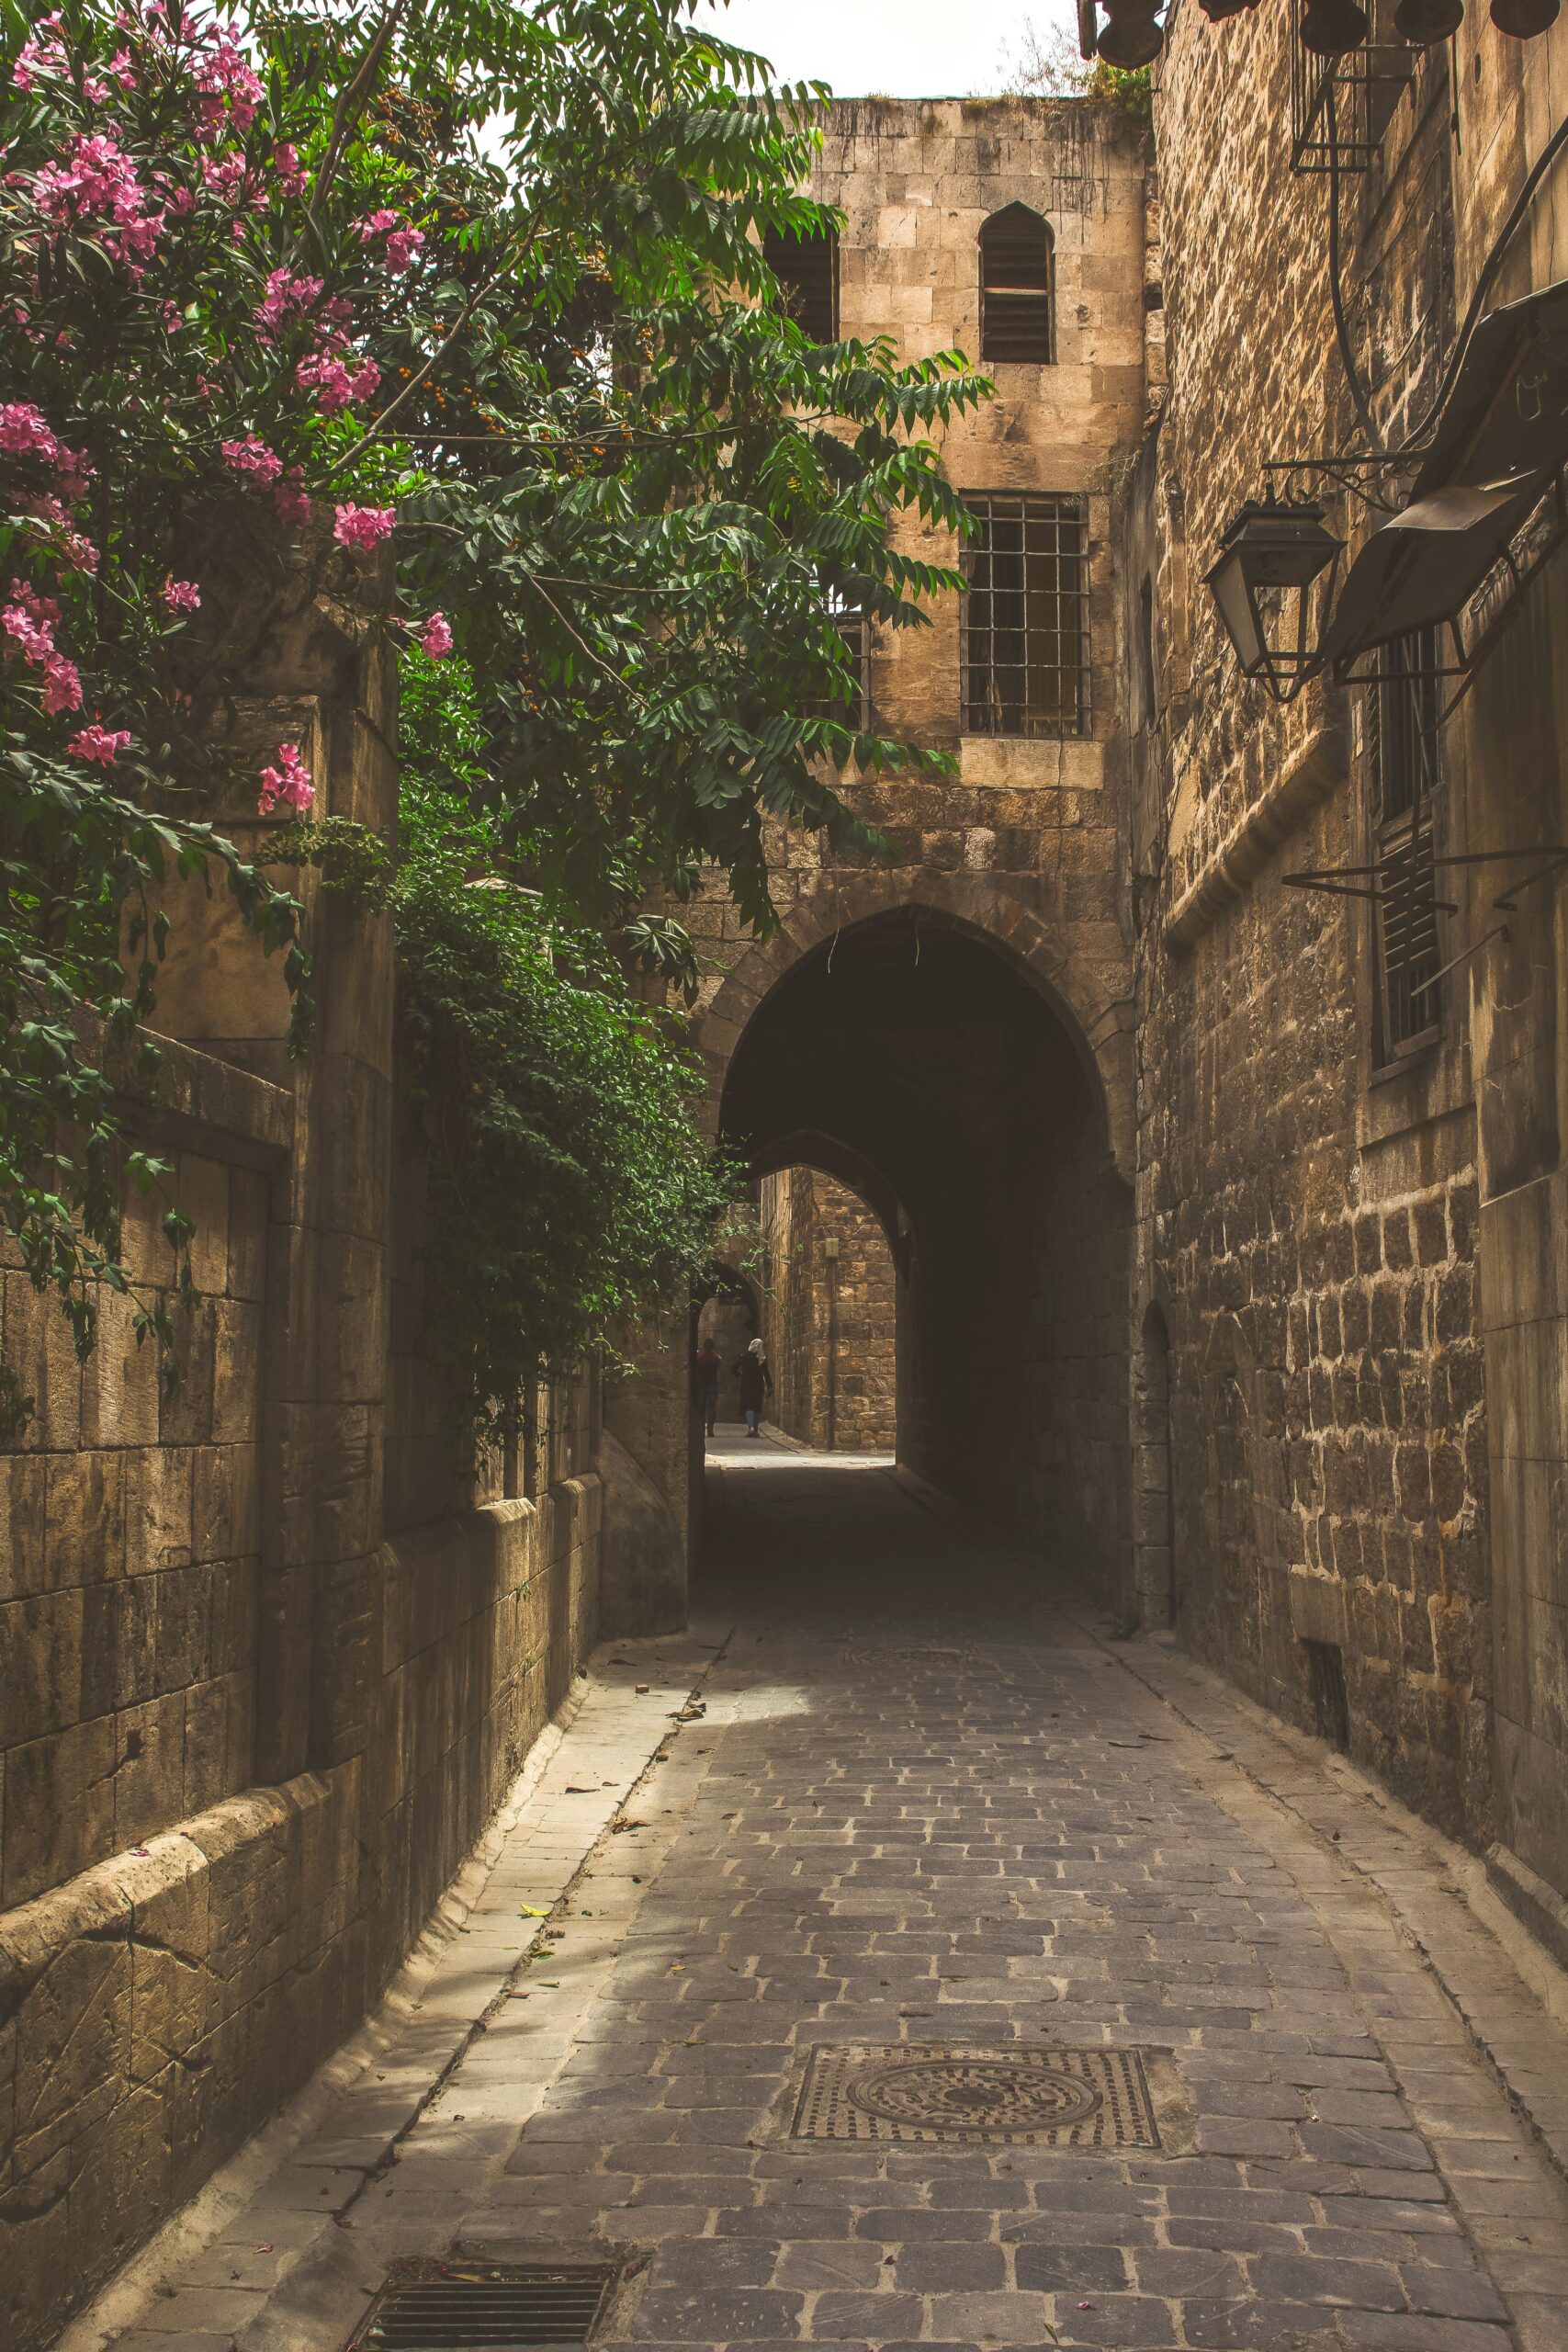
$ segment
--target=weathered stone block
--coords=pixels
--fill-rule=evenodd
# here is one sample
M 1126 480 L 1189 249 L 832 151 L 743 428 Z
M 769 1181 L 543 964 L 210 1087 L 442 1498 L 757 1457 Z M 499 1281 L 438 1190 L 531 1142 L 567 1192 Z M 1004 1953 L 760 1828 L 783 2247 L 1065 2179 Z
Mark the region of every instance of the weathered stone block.
M 6 1755 L 4 1783 L 4 1871 L 0 1896 L 6 1905 L 21 1904 L 107 1855 L 114 1845 L 114 1724 L 105 1716 L 53 1731 L 33 1743 L 10 1748 Z

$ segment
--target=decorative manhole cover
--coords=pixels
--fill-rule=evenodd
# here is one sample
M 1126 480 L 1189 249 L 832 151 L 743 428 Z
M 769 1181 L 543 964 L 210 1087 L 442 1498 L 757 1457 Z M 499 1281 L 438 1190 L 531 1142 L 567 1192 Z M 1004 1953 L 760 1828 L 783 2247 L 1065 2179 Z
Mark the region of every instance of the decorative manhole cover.
M 1129 2049 L 823 2045 L 811 2055 L 791 2130 L 795 2137 L 864 2141 L 1008 2141 L 1066 2146 L 1160 2146 L 1160 2138 L 1141 2053 Z
M 353 2337 L 349 2352 L 531 2352 L 532 2347 L 584 2344 L 618 2272 L 615 2264 L 543 2263 L 501 2266 L 412 2258 L 395 2263 L 367 2317 Z

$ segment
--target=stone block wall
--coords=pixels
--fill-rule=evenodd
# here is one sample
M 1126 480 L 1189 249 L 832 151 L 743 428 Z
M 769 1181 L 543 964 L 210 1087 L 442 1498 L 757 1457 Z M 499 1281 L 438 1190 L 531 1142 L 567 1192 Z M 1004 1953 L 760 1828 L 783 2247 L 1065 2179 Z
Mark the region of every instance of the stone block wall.
M 268 1184 L 265 1171 L 186 1148 L 164 1184 L 144 1196 L 126 1184 L 127 1266 L 137 1295 L 105 1295 L 97 1350 L 79 1364 L 53 1298 L 39 1295 L 13 1259 L 4 1276 L 6 1356 L 38 1408 L 18 1449 L 0 1460 L 0 1905 L 14 1905 L 247 1786 L 252 1778 L 260 1555 L 256 1467 Z M 194 1272 L 202 1296 L 179 1326 L 179 1386 L 163 1381 L 155 1342 L 136 1346 L 130 1322 L 139 1304 L 175 1305 L 175 1263 L 158 1220 L 173 1205 L 197 1219 Z
M 787 1433 L 814 1447 L 845 1452 L 894 1450 L 897 1442 L 897 1274 L 889 1241 L 874 1212 L 850 1187 L 814 1170 L 796 1168 L 762 1180 L 761 1220 L 766 1253 L 763 1333 L 775 1389 L 768 1418 Z
M 1085 731 L 1057 741 L 964 731 L 959 596 L 934 599 L 923 628 L 874 633 L 869 689 L 879 726 L 953 755 L 948 776 L 843 775 L 840 789 L 888 844 L 880 858 L 832 857 L 816 838 L 776 832 L 771 842 L 779 938 L 759 946 L 716 886 L 677 910 L 694 934 L 707 976 L 696 1031 L 710 1078 L 712 1115 L 754 1149 L 759 1175 L 807 1161 L 864 1191 L 898 1182 L 829 1135 L 826 1158 L 739 1114 L 731 1079 L 760 1014 L 797 973 L 863 926 L 907 915 L 921 937 L 953 933 L 993 955 L 1058 1028 L 1060 1046 L 1021 1045 L 1016 1097 L 1048 1092 L 1042 1116 L 1082 1178 L 1082 1214 L 1055 1227 L 1021 1176 L 1016 1233 L 1005 1233 L 1000 1175 L 977 1139 L 945 1190 L 929 1170 L 935 1254 L 911 1251 L 908 1296 L 933 1304 L 900 1317 L 899 1448 L 913 1465 L 1073 1560 L 1120 1597 L 1131 1577 L 1125 1232 L 1134 1159 L 1131 909 L 1123 846 L 1128 820 L 1121 601 L 1112 514 L 1145 426 L 1147 385 L 1163 365 L 1157 241 L 1143 126 L 1076 99 L 865 99 L 830 106 L 811 189 L 844 213 L 839 256 L 842 333 L 890 338 L 910 361 L 956 347 L 979 359 L 979 231 L 988 216 L 1019 200 L 1043 214 L 1053 234 L 1057 356 L 1053 365 L 995 364 L 995 397 L 943 432 L 942 460 L 961 491 L 1078 495 L 1087 504 L 1090 718 Z M 995 1265 L 978 1282 L 1010 1314 L 1021 1291 L 1038 1322 L 1056 1296 L 1084 1332 L 984 1349 L 976 1365 L 954 1335 L 976 1329 L 972 1248 Z M 911 1038 L 909 1071 L 935 1161 L 953 1148 L 945 1105 L 925 1095 Z M 953 540 L 904 517 L 902 542 L 929 560 L 956 561 Z M 999 1411 L 977 1402 L 988 1379 Z M 998 1206 L 979 1201 L 995 1175 Z
M 1239 674 L 1201 580 L 1232 513 L 1264 482 L 1264 460 L 1362 446 L 1328 300 L 1326 175 L 1291 169 L 1290 12 L 1175 22 L 1157 79 L 1155 119 L 1169 390 L 1125 497 L 1121 539 L 1133 782 L 1131 868 L 1138 930 L 1137 1275 L 1140 1578 L 1149 1608 L 1170 1598 L 1183 1636 L 1282 1713 L 1339 1739 L 1427 1815 L 1483 1845 L 1503 1826 L 1540 1871 L 1568 1884 L 1561 1713 L 1550 1699 L 1562 1551 L 1542 1550 L 1526 1492 L 1541 1432 L 1526 1398 L 1556 1392 L 1564 1343 L 1538 1267 L 1515 1280 L 1551 1211 L 1523 1208 L 1517 1187 L 1557 1182 L 1562 1158 L 1541 1118 L 1560 1092 L 1559 979 L 1548 895 L 1518 913 L 1512 949 L 1496 940 L 1489 869 L 1443 871 L 1442 960 L 1430 1034 L 1395 1052 L 1380 1036 L 1376 941 L 1365 903 L 1288 886 L 1288 876 L 1366 863 L 1375 818 L 1364 695 L 1314 684 L 1284 709 Z M 1509 42 L 1472 9 L 1453 50 L 1407 51 L 1408 82 L 1383 89 L 1377 150 L 1342 193 L 1346 316 L 1382 435 L 1396 444 L 1427 410 L 1483 255 L 1551 123 L 1564 41 Z M 1561 589 L 1548 582 L 1442 736 L 1436 848 L 1446 857 L 1562 838 Z M 1494 282 L 1493 301 L 1562 274 L 1561 199 L 1550 189 Z M 1380 517 L 1331 476 L 1295 476 L 1352 552 Z M 1380 0 L 1373 38 L 1397 40 Z
M 109 1297 L 97 1350 L 78 1367 L 57 1311 L 11 1265 L 2 1269 L 6 1345 L 39 1409 L 19 1447 L 0 1458 L 0 2335 L 7 2352 L 41 2352 L 84 2300 L 333 2050 L 387 1986 L 598 1635 L 603 1518 L 597 1378 L 540 1390 L 525 1442 L 466 1465 L 425 1358 L 417 1267 L 423 1167 L 399 1136 L 388 925 L 321 902 L 305 877 L 320 1007 L 314 1054 L 286 1063 L 277 971 L 198 893 L 179 908 L 157 1016 L 170 1027 L 156 1100 L 133 1107 L 136 1136 L 172 1159 L 171 1195 L 195 1217 L 195 1304 L 176 1318 L 182 1379 L 169 1391 Z M 394 805 L 395 685 L 384 654 L 323 604 L 295 615 L 240 726 L 264 753 L 283 738 L 305 745 L 321 812 L 387 824 Z M 132 1268 L 152 1285 L 168 1282 L 152 1197 L 128 1203 Z M 257 831 L 244 805 L 214 812 L 243 840 Z

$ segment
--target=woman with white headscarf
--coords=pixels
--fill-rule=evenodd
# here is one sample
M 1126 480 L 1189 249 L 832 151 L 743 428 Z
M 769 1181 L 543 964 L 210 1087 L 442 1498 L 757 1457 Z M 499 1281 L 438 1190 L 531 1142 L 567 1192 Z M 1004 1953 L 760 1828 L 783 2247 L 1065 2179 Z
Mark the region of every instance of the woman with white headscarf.
M 773 1385 L 766 1359 L 762 1340 L 759 1336 L 751 1340 L 748 1348 L 733 1368 L 739 1380 L 739 1408 L 751 1436 L 758 1437 L 765 1396 L 772 1394 Z

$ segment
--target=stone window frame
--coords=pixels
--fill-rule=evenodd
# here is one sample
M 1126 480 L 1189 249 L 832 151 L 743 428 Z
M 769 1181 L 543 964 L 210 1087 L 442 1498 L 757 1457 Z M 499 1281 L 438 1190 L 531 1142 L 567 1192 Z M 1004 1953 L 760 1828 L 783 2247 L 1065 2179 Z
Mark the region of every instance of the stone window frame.
M 863 610 L 840 604 L 830 597 L 829 609 L 835 626 L 849 645 L 858 678 L 858 692 L 852 703 L 828 697 L 812 698 L 806 707 L 806 716 L 852 726 L 857 732 L 870 732 L 874 714 L 871 689 L 872 629 L 869 616 Z

